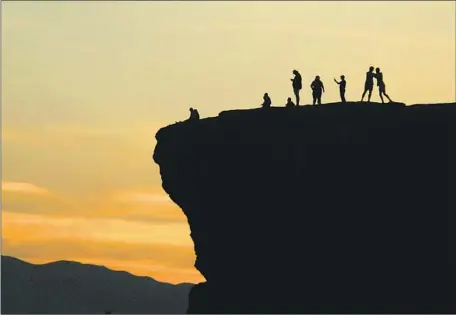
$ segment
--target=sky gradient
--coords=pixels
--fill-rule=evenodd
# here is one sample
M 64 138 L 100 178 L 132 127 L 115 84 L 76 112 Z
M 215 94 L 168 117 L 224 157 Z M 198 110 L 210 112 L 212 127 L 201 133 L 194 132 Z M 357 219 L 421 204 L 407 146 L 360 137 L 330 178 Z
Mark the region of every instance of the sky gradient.
M 344 73 L 347 81 L 346 100 L 359 100 L 363 89 L 365 72 L 370 65 L 379 66 L 383 71 L 388 93 L 394 100 L 410 103 L 456 102 L 455 2 L 380 2 L 130 2 L 2 2 L 2 253 L 33 262 L 45 262 L 63 259 L 98 264 L 170 282 L 198 282 L 204 279 L 193 266 L 195 257 L 186 218 L 162 190 L 158 168 L 152 160 L 156 131 L 161 127 L 187 118 L 189 106 L 196 106 L 203 117 L 215 116 L 222 110 L 260 106 L 263 93 L 268 92 L 274 105 L 284 105 L 287 97 L 292 96 L 291 82 L 292 70 L 297 68 L 303 76 L 302 104 L 311 102 L 310 82 L 319 74 L 327 89 L 322 102 L 338 101 L 338 86 L 331 81 Z M 380 101 L 375 89 L 372 101 Z

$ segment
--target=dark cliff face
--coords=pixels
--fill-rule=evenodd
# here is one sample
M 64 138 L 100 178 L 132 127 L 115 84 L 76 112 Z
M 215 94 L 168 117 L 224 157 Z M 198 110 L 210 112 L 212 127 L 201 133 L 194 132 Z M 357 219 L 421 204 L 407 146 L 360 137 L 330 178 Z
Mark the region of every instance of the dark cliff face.
M 455 280 L 456 144 L 456 104 L 443 104 L 404 106 L 400 104 L 337 103 L 314 107 L 280 108 L 222 112 L 218 117 L 168 126 L 158 131 L 154 159 L 159 164 L 164 189 L 188 217 L 197 257 L 195 265 L 208 281 L 194 287 L 190 294 L 189 313 L 455 313 Z

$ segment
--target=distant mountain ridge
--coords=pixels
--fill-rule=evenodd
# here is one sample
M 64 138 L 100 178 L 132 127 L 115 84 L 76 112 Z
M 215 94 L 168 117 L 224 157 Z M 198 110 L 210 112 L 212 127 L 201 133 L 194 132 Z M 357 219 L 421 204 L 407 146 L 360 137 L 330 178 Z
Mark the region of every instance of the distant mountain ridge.
M 115 271 L 102 266 L 93 265 L 70 261 L 58 261 L 40 265 L 32 264 L 10 256 L 2 256 L 1 263 L 1 279 L 2 287 L 1 294 L 2 302 L 1 309 L 3 314 L 25 314 L 35 313 L 58 314 L 102 314 L 106 312 L 118 313 L 145 314 L 157 313 L 166 314 L 175 314 L 186 313 L 188 302 L 188 295 L 193 284 L 185 283 L 176 285 L 160 282 L 148 277 L 136 276 L 124 271 Z

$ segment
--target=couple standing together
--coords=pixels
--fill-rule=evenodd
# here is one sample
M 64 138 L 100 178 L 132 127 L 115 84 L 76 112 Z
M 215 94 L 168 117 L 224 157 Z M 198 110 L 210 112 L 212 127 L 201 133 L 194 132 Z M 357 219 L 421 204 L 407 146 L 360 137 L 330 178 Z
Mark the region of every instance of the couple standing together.
M 323 92 L 325 91 L 324 86 L 322 81 L 321 81 L 319 76 L 316 76 L 315 80 L 313 81 L 311 85 L 313 98 L 313 103 L 315 106 L 315 103 L 321 104 L 321 97 Z M 299 93 L 302 88 L 302 78 L 300 74 L 297 70 L 293 70 L 293 74 L 296 76 L 292 79 L 290 79 L 292 82 L 293 89 L 296 99 L 296 106 L 299 106 L 300 98 Z
M 375 67 L 371 66 L 366 74 L 366 78 L 364 90 L 361 101 L 362 102 L 366 93 L 369 92 L 368 97 L 368 102 L 370 102 L 371 97 L 374 85 L 374 78 L 377 79 L 377 85 L 379 88 L 379 95 L 382 102 L 383 104 L 384 102 L 383 95 L 387 97 L 387 99 L 391 102 L 393 102 L 390 98 L 386 93 L 386 87 L 383 78 L 383 74 L 378 67 L 375 69 L 375 73 L 373 72 Z

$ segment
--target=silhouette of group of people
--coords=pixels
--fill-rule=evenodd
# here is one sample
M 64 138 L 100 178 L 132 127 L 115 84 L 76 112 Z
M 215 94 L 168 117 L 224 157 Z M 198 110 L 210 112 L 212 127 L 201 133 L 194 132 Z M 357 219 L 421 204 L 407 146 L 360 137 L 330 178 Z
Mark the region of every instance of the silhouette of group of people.
M 361 99 L 362 103 L 366 94 L 368 91 L 368 102 L 370 102 L 374 85 L 374 79 L 376 79 L 379 90 L 379 95 L 383 104 L 384 102 L 384 96 L 391 102 L 393 102 L 386 92 L 386 86 L 383 78 L 383 74 L 377 66 L 374 73 L 374 67 L 370 66 L 369 70 L 366 74 L 366 78 L 364 88 Z M 292 86 L 296 101 L 296 105 L 292 100 L 291 97 L 288 97 L 285 107 L 289 108 L 297 106 L 300 106 L 300 92 L 302 89 L 302 76 L 297 70 L 293 70 L 294 78 L 290 79 L 292 82 Z M 317 75 L 310 85 L 312 91 L 313 105 L 321 105 L 322 94 L 325 93 L 325 87 L 319 76 Z M 337 81 L 334 77 L 334 81 L 339 87 L 339 92 L 341 100 L 344 104 L 346 101 L 345 94 L 347 82 L 344 75 L 340 75 L 340 81 Z M 272 106 L 272 102 L 268 93 L 264 93 L 263 100 L 261 107 L 268 108 Z M 187 121 L 192 121 L 199 120 L 200 116 L 197 110 L 193 108 L 190 108 L 190 116 Z
M 370 102 L 371 97 L 374 86 L 374 79 L 376 79 L 379 90 L 379 95 L 383 104 L 384 102 L 383 95 L 391 102 L 393 102 L 386 92 L 386 86 L 383 78 L 383 74 L 377 66 L 374 74 L 374 68 L 372 65 L 366 75 L 366 79 L 364 89 L 361 100 L 363 103 L 366 92 L 369 92 L 368 97 L 368 102 Z M 302 88 L 302 76 L 297 70 L 293 70 L 294 78 L 291 78 L 293 91 L 296 99 L 296 104 L 292 102 L 291 98 L 289 96 L 284 107 L 292 107 L 300 105 L 300 92 Z M 324 92 L 325 94 L 325 87 L 319 76 L 317 75 L 310 85 L 312 91 L 313 105 L 321 105 L 321 99 Z M 345 95 L 346 87 L 346 83 L 345 76 L 341 74 L 339 82 L 334 77 L 334 81 L 339 87 L 339 92 L 341 100 L 344 104 L 346 101 Z M 268 93 L 265 93 L 263 97 L 263 103 L 260 105 L 264 108 L 271 107 L 272 102 Z

